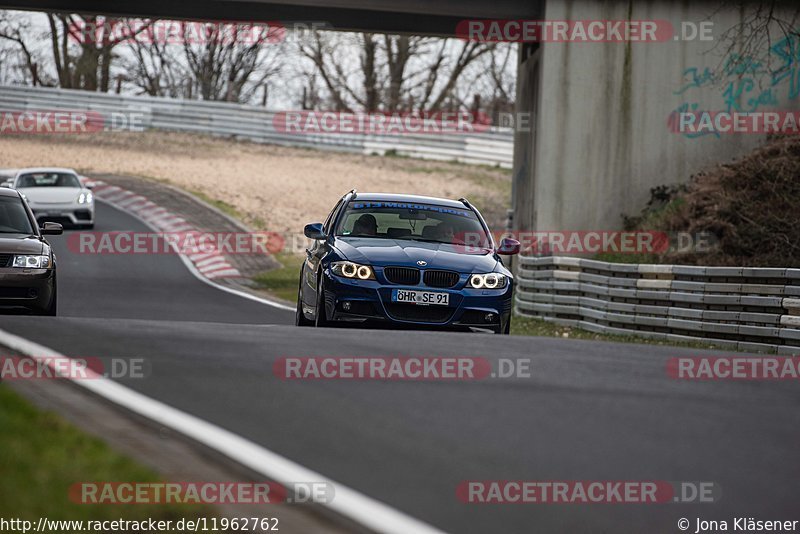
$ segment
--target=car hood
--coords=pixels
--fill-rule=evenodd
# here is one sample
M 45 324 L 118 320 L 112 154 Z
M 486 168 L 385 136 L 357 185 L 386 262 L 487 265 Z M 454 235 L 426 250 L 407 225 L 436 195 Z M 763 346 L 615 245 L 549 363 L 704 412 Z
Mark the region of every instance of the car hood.
M 80 188 L 66 187 L 33 187 L 31 188 L 20 188 L 19 190 L 26 196 L 29 201 L 39 203 L 67 203 L 76 201 L 82 190 Z
M 38 238 L 34 236 L 23 234 L 0 234 L 0 254 L 6 254 L 10 253 L 17 254 L 42 254 L 45 249 L 45 244 Z
M 403 240 L 349 237 L 351 238 L 337 238 L 334 245 L 346 259 L 359 263 L 364 263 L 376 266 L 418 266 L 417 261 L 426 261 L 425 269 L 443 269 L 466 273 L 493 272 L 498 262 L 492 252 L 471 253 L 464 251 L 464 247 L 441 243 L 433 243 Z

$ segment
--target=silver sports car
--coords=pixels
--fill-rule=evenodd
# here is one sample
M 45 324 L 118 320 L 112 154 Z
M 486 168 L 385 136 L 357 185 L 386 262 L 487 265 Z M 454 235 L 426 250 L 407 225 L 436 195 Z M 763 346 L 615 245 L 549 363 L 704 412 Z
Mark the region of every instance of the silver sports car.
M 64 223 L 81 228 L 93 229 L 95 218 L 95 209 L 93 195 L 91 191 L 91 184 L 82 184 L 75 170 L 63 168 L 28 168 L 18 169 L 13 179 L 3 183 L 3 185 L 16 189 L 25 197 L 37 220 L 40 224 L 45 221 Z

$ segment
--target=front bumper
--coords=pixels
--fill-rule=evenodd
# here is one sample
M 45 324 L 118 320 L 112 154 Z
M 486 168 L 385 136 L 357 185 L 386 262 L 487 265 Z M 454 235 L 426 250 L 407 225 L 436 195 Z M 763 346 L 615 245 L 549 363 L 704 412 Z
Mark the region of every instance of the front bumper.
M 46 309 L 50 303 L 56 290 L 55 285 L 55 269 L 34 269 L 0 268 L 0 308 L 25 308 L 30 310 L 39 311 Z
M 94 203 L 88 204 L 67 203 L 61 204 L 40 204 L 28 202 L 36 218 L 40 223 L 45 221 L 50 222 L 64 223 L 75 226 L 80 225 L 94 225 L 95 209 Z
M 346 322 L 367 322 L 372 321 L 411 326 L 429 326 L 449 328 L 465 328 L 502 329 L 510 319 L 512 304 L 513 282 L 501 289 L 476 289 L 464 287 L 465 279 L 453 288 L 447 289 L 427 286 L 422 283 L 415 285 L 404 285 L 384 283 L 377 280 L 357 280 L 336 276 L 326 269 L 324 276 L 326 315 L 330 320 Z M 442 292 L 450 294 L 448 306 L 401 303 L 392 302 L 391 296 L 394 289 Z

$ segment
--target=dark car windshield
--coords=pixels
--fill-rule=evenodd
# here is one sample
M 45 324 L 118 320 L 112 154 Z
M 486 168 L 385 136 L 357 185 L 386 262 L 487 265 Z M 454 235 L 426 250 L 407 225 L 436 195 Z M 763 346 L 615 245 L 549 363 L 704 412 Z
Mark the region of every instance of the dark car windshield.
M 29 173 L 21 175 L 18 179 L 16 187 L 19 188 L 44 187 L 60 187 L 81 188 L 80 180 L 75 175 L 70 173 L 48 172 L 40 173 Z
M 20 198 L 16 197 L 1 196 L 0 199 L 0 233 L 8 233 L 33 234 L 34 232 L 31 222 Z
M 489 248 L 489 240 L 481 223 L 473 211 L 465 208 L 455 208 L 431 204 L 376 201 L 355 201 L 349 203 L 335 233 L 342 237 L 368 237 L 388 239 L 400 239 L 473 246 L 483 248 Z

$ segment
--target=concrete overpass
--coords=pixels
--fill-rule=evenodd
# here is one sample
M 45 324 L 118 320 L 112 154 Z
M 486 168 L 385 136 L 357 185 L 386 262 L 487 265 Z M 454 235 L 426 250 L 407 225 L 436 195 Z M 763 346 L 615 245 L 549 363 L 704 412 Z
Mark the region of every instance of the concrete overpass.
M 340 30 L 441 35 L 446 36 L 454 35 L 457 22 L 468 18 L 497 19 L 540 18 L 543 5 L 542 0 L 495 0 L 490 3 L 479 0 L 290 0 L 267 1 L 253 0 L 198 0 L 187 2 L 176 0 L 142 0 L 134 2 L 109 2 L 105 0 L 1 0 L 0 5 L 7 8 L 49 11 L 78 12 L 125 16 L 210 20 L 238 20 L 323 21 Z

